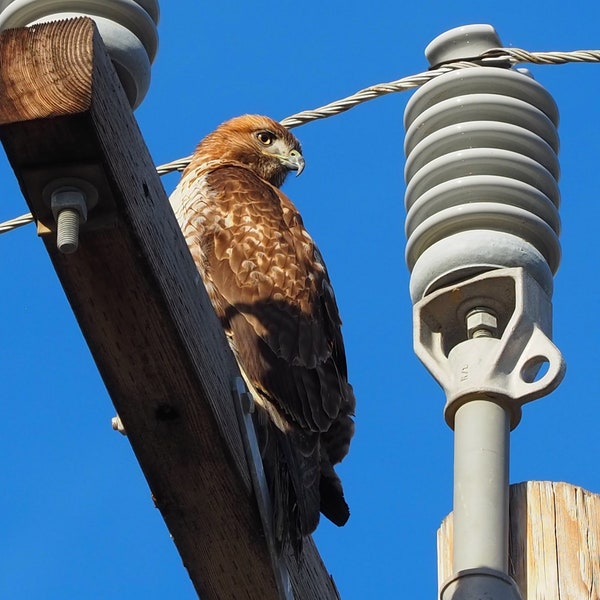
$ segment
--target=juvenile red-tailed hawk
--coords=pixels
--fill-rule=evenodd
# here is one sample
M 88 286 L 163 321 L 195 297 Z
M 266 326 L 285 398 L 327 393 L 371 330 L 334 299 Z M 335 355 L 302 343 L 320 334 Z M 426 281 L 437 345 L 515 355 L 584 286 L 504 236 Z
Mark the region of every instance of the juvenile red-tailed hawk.
M 278 541 L 300 547 L 302 538 L 317 527 L 320 511 L 336 525 L 344 525 L 350 515 L 339 479 L 332 467 L 346 456 L 353 433 L 354 394 L 347 380 L 347 369 L 337 305 L 324 263 L 294 204 L 279 189 L 291 169 L 300 174 L 304 167 L 300 144 L 288 130 L 268 117 L 247 115 L 225 122 L 199 144 L 170 201 L 211 300 L 258 407 L 257 432 L 274 510 L 274 530 Z

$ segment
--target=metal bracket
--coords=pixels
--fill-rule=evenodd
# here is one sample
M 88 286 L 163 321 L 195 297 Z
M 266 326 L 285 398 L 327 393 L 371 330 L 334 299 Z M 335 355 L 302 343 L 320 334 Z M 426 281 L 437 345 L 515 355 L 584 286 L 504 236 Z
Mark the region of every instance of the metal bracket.
M 491 600 L 523 600 L 520 592 L 514 580 L 507 575 L 495 570 L 482 567 L 481 568 L 465 570 L 455 574 L 443 584 L 440 594 L 440 600 L 473 600 L 484 598 Z
M 254 411 L 254 401 L 242 377 L 235 377 L 232 387 L 234 402 L 255 494 L 262 523 L 281 600 L 294 600 L 290 577 L 286 566 L 276 547 L 272 526 L 272 507 L 269 492 L 257 439 L 252 415 Z
M 483 395 L 504 407 L 509 412 L 512 429 L 520 422 L 522 405 L 549 393 L 559 385 L 565 373 L 565 363 L 559 350 L 551 341 L 552 307 L 550 297 L 527 271 L 520 267 L 493 270 L 430 294 L 414 305 L 414 344 L 416 353 L 446 393 L 445 418 L 450 427 L 454 427 L 454 417 L 459 407 L 474 397 Z M 467 315 L 477 307 L 487 307 L 497 316 L 498 339 L 486 336 L 468 340 L 466 323 Z M 538 372 L 545 364 L 548 369 L 538 379 Z

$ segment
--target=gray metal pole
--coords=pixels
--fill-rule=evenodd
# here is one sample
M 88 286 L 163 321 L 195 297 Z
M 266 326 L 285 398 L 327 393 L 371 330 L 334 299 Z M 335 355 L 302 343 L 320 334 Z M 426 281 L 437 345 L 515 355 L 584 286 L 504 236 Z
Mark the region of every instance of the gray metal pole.
M 481 399 L 471 400 L 459 408 L 455 416 L 454 479 L 454 512 L 453 571 L 457 572 L 480 567 L 486 567 L 508 574 L 508 505 L 509 483 L 509 440 L 510 420 L 506 411 L 499 405 L 482 396 Z
M 522 405 L 552 391 L 561 381 L 565 368 L 561 353 L 551 341 L 551 300 L 543 287 L 522 267 L 492 270 L 430 293 L 416 303 L 414 309 L 414 339 L 416 352 L 446 393 L 445 420 L 455 433 L 454 507 L 453 536 L 453 575 L 442 584 L 439 595 L 442 600 L 519 600 L 522 596 L 508 572 L 509 558 L 508 550 L 509 431 L 520 423 Z M 534 367 L 548 363 L 548 370 L 538 378 L 533 373 Z

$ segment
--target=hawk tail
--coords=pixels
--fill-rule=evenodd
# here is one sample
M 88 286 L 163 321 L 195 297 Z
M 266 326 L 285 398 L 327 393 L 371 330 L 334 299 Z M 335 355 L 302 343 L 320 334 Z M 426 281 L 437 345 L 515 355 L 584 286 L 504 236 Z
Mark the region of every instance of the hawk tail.
M 290 545 L 297 555 L 301 554 L 303 537 L 311 534 L 318 525 L 320 513 L 320 494 L 319 433 L 300 431 L 287 423 L 279 417 L 279 422 L 284 425 L 283 430 L 271 419 L 267 416 L 267 411 L 257 404 L 257 432 L 272 504 L 274 535 L 281 550 Z
M 345 500 L 341 481 L 328 459 L 321 461 L 321 472 L 319 488 L 320 494 L 320 512 L 328 519 L 336 525 L 341 527 L 348 521 L 350 514 L 349 508 Z

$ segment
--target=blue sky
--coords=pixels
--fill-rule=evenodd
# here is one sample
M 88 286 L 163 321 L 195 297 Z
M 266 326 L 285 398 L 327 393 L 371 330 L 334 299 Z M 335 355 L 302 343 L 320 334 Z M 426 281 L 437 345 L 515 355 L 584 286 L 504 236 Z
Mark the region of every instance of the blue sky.
M 341 530 L 323 521 L 314 538 L 344 600 L 436 597 L 436 530 L 452 504 L 452 433 L 443 420 L 444 394 L 413 354 L 409 274 L 404 262 L 403 112 L 410 92 L 374 100 L 344 114 L 297 128 L 307 163 L 306 171 L 284 188 L 299 207 L 328 264 L 342 314 L 350 374 L 357 395 L 357 433 L 349 456 L 340 469 L 353 516 Z M 3 410 L 0 422 L 0 539 L 4 550 L 0 566 L 0 599 L 191 599 L 196 597 L 126 439 L 111 430 L 112 405 L 41 243 L 31 225 L 0 237 L 1 328 L 0 352 Z M 589 0 L 569 5 L 551 0 L 540 6 L 422 1 L 410 3 L 305 0 L 301 3 L 180 0 L 162 3 L 159 49 L 149 95 L 135 114 L 157 165 L 190 153 L 199 139 L 219 123 L 237 114 L 257 112 L 281 119 L 300 110 L 317 107 L 371 85 L 425 70 L 424 48 L 438 33 L 469 22 L 494 24 L 504 44 L 534 50 L 599 49 L 597 3 Z M 552 395 L 525 407 L 522 423 L 512 435 L 511 481 L 538 480 L 566 481 L 599 493 L 600 424 L 598 350 L 598 188 L 600 65 L 531 66 L 534 77 L 552 93 L 561 113 L 562 262 L 554 284 L 554 339 L 569 364 L 565 381 Z M 0 157 L 0 222 L 28 211 L 4 156 Z M 162 178 L 168 192 L 176 185 L 176 174 Z

